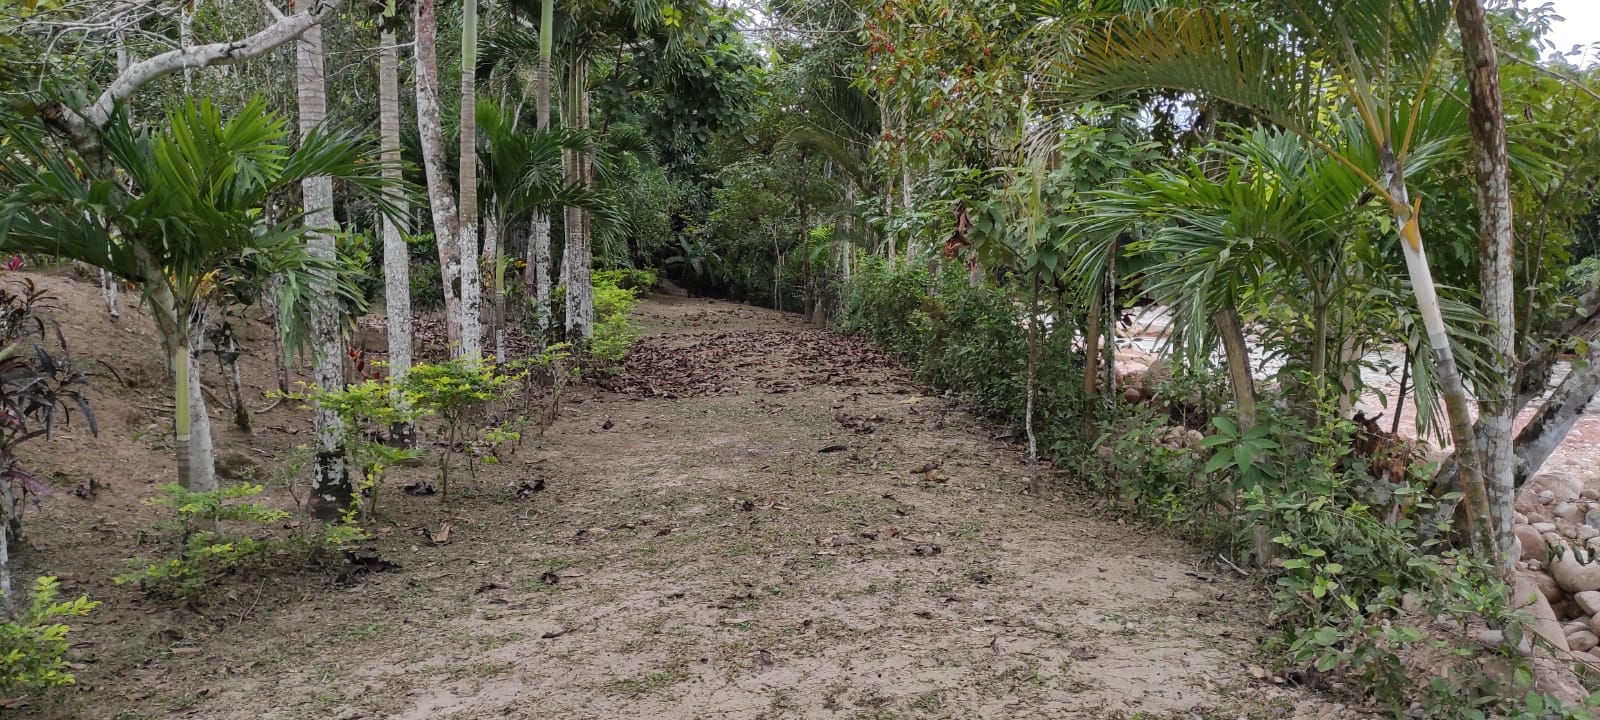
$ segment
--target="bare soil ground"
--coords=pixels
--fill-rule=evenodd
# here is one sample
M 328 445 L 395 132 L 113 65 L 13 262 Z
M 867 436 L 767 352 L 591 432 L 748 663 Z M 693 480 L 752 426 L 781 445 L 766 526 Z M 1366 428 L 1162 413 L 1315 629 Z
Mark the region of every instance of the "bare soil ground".
M 1208 718 L 1353 717 L 1306 692 L 1282 689 L 1263 677 L 1253 648 L 1265 615 L 1261 589 L 1158 530 L 1124 523 L 1074 501 L 1026 496 L 1026 458 L 993 429 L 919 387 L 879 353 L 856 340 L 807 327 L 791 316 L 719 302 L 659 297 L 640 306 L 647 333 L 624 372 L 601 387 L 578 388 L 550 433 L 452 489 L 451 503 L 388 492 L 370 550 L 401 567 L 351 582 L 330 572 L 229 578 L 197 607 L 174 607 L 109 581 L 132 557 L 156 551 L 139 545 L 160 513 L 138 502 L 173 474 L 170 448 L 160 443 L 166 385 L 148 321 L 132 312 L 113 325 L 95 305 L 93 286 L 63 278 L 45 278 L 73 312 L 62 314 L 75 347 L 145 380 L 131 388 L 105 380 L 100 438 L 76 431 L 34 461 L 57 472 L 59 489 L 28 522 L 23 574 L 56 573 L 106 605 L 73 631 L 80 685 L 0 715 L 49 718 L 371 719 L 512 718 Z M 254 436 L 227 430 L 223 412 L 216 413 L 220 450 L 272 464 L 289 446 L 306 441 L 307 416 L 286 405 L 259 416 Z M 274 385 L 266 351 L 245 367 L 253 393 Z M 393 476 L 390 487 L 429 478 L 430 469 L 412 468 Z M 90 500 L 70 492 L 91 477 L 99 492 Z M 540 478 L 545 490 L 520 498 L 515 487 Z M 447 521 L 453 530 L 443 545 L 426 536 Z M 285 488 L 273 487 L 268 501 L 293 508 Z

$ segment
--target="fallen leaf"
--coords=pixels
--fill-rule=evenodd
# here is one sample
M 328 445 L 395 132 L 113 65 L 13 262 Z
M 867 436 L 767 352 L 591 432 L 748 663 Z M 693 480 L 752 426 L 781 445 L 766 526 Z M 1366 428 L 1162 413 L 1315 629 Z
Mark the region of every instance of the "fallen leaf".
M 540 575 L 540 582 L 549 585 L 554 585 L 560 583 L 560 578 L 557 574 L 547 571 Z
M 845 445 L 829 445 L 818 450 L 817 453 L 835 453 L 844 451 L 849 449 L 849 446 Z
M 505 589 L 506 586 L 497 582 L 491 582 L 480 585 L 475 591 L 474 594 L 480 594 L 494 590 Z
M 608 418 L 600 426 L 602 430 L 609 430 L 616 426 L 612 420 Z
M 402 492 L 408 495 L 417 496 L 430 496 L 438 493 L 432 484 L 419 481 L 402 487 Z
M 439 530 L 428 533 L 429 541 L 432 545 L 438 546 L 448 544 L 451 531 L 451 523 L 447 521 L 441 524 Z

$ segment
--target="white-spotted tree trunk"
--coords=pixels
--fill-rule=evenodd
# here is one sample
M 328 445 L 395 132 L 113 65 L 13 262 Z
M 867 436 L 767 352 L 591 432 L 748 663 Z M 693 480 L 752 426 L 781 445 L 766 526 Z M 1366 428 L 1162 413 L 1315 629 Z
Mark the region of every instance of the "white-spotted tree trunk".
M 391 27 L 399 21 L 391 17 L 384 20 L 392 25 L 381 32 L 379 92 L 380 141 L 385 177 L 396 183 L 385 190 L 391 203 L 395 205 L 393 217 L 386 212 L 382 218 L 384 258 L 384 277 L 387 330 L 388 375 L 396 381 L 405 376 L 411 366 L 412 324 L 408 248 L 399 218 L 410 218 L 409 207 L 404 192 L 397 186 L 401 179 L 399 63 L 396 31 Z M 396 442 L 406 446 L 413 444 L 410 427 L 392 428 Z
M 337 280 L 325 268 L 312 276 L 312 287 L 315 297 L 309 308 L 314 377 L 318 388 L 326 392 L 344 388 L 344 360 L 346 352 L 340 321 L 340 312 L 334 287 Z M 317 407 L 314 412 L 314 427 L 316 458 L 311 487 L 310 508 L 319 518 L 334 519 L 351 501 L 352 489 L 341 444 L 342 427 L 337 413 Z M 321 25 L 308 29 L 296 42 L 296 77 L 299 126 L 302 138 L 321 125 L 326 116 L 327 100 Z M 322 175 L 302 181 L 303 208 L 307 213 L 304 220 L 313 231 L 307 235 L 308 254 L 331 263 L 338 258 L 334 238 L 324 231 L 335 227 L 332 179 Z
M 524 279 L 524 296 L 530 299 L 534 333 L 534 351 L 541 351 L 549 335 L 552 304 L 551 259 L 551 242 L 552 224 L 550 215 L 542 208 L 534 210 L 532 218 L 532 236 L 527 247 L 526 269 Z M 551 85 L 553 41 L 553 0 L 542 0 L 539 32 L 540 54 L 537 72 L 535 105 L 537 132 L 548 132 L 551 122 Z
M 1470 120 L 1479 222 L 1482 306 L 1488 325 L 1485 332 L 1493 350 L 1496 371 L 1486 374 L 1491 384 L 1477 392 L 1479 408 L 1477 439 L 1483 456 L 1483 476 L 1487 494 L 1488 514 L 1497 553 L 1496 566 L 1503 580 L 1511 580 L 1519 557 L 1513 527 L 1517 460 L 1512 429 L 1517 409 L 1510 383 L 1516 358 L 1515 292 L 1513 271 L 1514 233 L 1510 188 L 1509 163 L 1497 55 L 1480 0 L 1457 0 L 1455 10 L 1461 36 L 1470 93 Z
M 456 199 L 446 172 L 447 163 L 438 92 L 439 78 L 437 55 L 437 20 L 434 0 L 417 0 L 414 9 L 417 119 L 421 152 L 441 272 L 448 341 L 458 350 L 462 343 L 462 325 L 460 232 Z
M 581 345 L 592 339 L 594 328 L 591 239 L 588 212 L 578 207 L 567 207 L 566 212 L 566 244 L 564 248 L 566 331 L 568 341 Z M 589 129 L 589 108 L 587 86 L 587 60 L 579 59 L 571 70 L 569 103 L 574 127 L 581 131 Z M 592 186 L 592 145 L 583 150 L 570 153 L 569 181 L 587 188 Z
M 461 337 L 457 355 L 473 359 L 482 355 L 481 305 L 482 285 L 480 280 L 478 242 L 480 211 L 478 203 L 476 135 L 476 86 L 475 82 L 478 34 L 478 0 L 464 0 L 462 12 L 462 47 L 458 185 L 459 189 L 459 207 L 460 309 Z

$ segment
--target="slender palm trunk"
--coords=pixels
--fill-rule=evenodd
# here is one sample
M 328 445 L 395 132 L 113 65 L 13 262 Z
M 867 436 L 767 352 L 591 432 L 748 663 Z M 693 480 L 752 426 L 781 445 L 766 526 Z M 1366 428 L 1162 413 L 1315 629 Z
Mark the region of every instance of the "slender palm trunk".
M 567 212 L 567 243 L 564 249 L 564 263 L 566 270 L 566 329 L 568 340 L 581 345 L 593 338 L 594 320 L 592 280 L 592 254 L 589 212 L 580 208 L 568 207 Z M 574 62 L 570 79 L 571 91 L 569 105 L 574 120 L 573 126 L 582 132 L 588 130 L 590 125 L 587 79 L 588 60 L 581 57 Z M 587 188 L 592 186 L 592 142 L 585 149 L 571 153 L 570 180 Z
M 532 237 L 528 245 L 524 281 L 524 295 L 533 302 L 534 352 L 543 350 L 549 332 L 552 297 L 551 266 L 552 219 L 545 209 L 539 208 L 532 213 Z M 537 132 L 547 132 L 551 127 L 551 66 L 553 54 L 553 0 L 542 0 L 539 33 L 540 53 L 537 71 L 535 106 Z
M 442 278 L 448 342 L 458 350 L 462 344 L 462 298 L 460 232 L 456 199 L 446 172 L 446 159 L 439 100 L 439 76 L 437 56 L 437 20 L 434 0 L 417 0 L 414 10 L 417 118 L 421 150 Z
M 380 145 L 385 166 L 383 175 L 395 184 L 384 190 L 395 207 L 393 217 L 386 212 L 381 219 L 383 236 L 385 299 L 387 330 L 388 376 L 395 381 L 402 379 L 410 369 L 412 346 L 412 320 L 409 269 L 409 252 L 400 218 L 410 218 L 410 208 L 405 195 L 397 185 L 401 178 L 399 64 L 396 32 L 387 28 L 380 35 Z M 402 447 L 411 447 L 414 443 L 414 430 L 408 424 L 391 428 L 391 441 Z M 395 400 L 404 402 L 398 391 Z M 393 17 L 387 22 L 397 22 Z
M 340 418 L 336 413 L 319 406 L 314 413 L 314 433 L 316 440 L 316 462 L 312 482 L 310 508 L 315 515 L 329 519 L 335 518 L 351 500 L 352 489 L 341 444 L 342 430 Z M 345 349 L 334 286 L 337 281 L 327 270 L 319 270 L 311 277 L 315 297 L 310 310 L 314 374 L 317 387 L 323 391 L 343 390 Z M 321 26 L 310 27 L 296 42 L 297 98 L 300 131 L 303 138 L 319 126 L 326 117 L 327 99 Z M 336 260 L 337 252 L 333 237 L 324 231 L 337 226 L 333 211 L 333 190 L 331 177 L 310 177 L 302 182 L 303 207 L 306 211 L 305 222 L 315 230 L 307 235 L 308 254 L 330 262 Z
M 1235 306 L 1230 303 L 1216 312 L 1212 319 L 1224 347 L 1225 356 L 1236 413 L 1241 429 L 1255 425 L 1256 408 L 1253 378 L 1251 374 L 1249 356 L 1240 316 Z
M 900 172 L 901 180 L 900 184 L 902 212 L 908 214 L 912 211 L 913 202 L 912 176 L 909 158 L 906 122 L 904 105 L 902 105 L 900 132 L 899 140 L 901 144 L 900 163 Z M 905 245 L 905 261 L 909 267 L 915 256 L 915 239 L 908 227 Z
M 1404 169 L 1386 145 L 1383 154 L 1385 175 L 1390 177 L 1391 211 L 1400 233 L 1401 244 L 1419 311 L 1428 339 L 1441 394 L 1445 403 L 1458 463 L 1463 499 L 1467 507 L 1468 537 L 1473 547 L 1485 557 L 1492 557 L 1494 545 L 1488 515 L 1488 500 L 1482 473 L 1467 396 L 1451 347 L 1419 227 L 1419 208 L 1411 205 L 1406 185 Z
M 839 228 L 833 235 L 834 257 L 838 274 L 838 292 L 842 293 L 851 281 L 851 267 L 850 249 L 855 227 L 853 214 L 846 214 L 841 218 Z M 854 178 L 847 176 L 844 183 L 843 200 L 848 212 L 854 212 L 856 188 Z M 843 299 L 835 297 L 838 304 L 834 310 L 843 315 Z
M 1040 357 L 1041 345 L 1040 311 L 1039 306 L 1040 282 L 1036 273 L 1031 281 L 1028 311 L 1028 354 L 1027 358 L 1024 427 L 1028 445 L 1030 476 L 1028 488 L 1031 495 L 1040 496 L 1043 492 L 1043 483 L 1039 471 L 1039 460 L 1038 445 L 1034 421 L 1035 399 L 1037 392 L 1037 369 Z
M 461 315 L 461 341 L 458 347 L 458 356 L 472 358 L 481 356 L 482 341 L 481 312 L 482 285 L 480 279 L 478 241 L 480 210 L 478 202 L 476 137 L 476 68 L 478 32 L 478 0 L 464 0 L 463 7 L 459 152 L 459 170 L 457 174 L 459 193 L 458 209 Z
M 500 257 L 503 251 L 500 245 L 501 218 L 497 198 L 492 203 L 484 231 L 483 262 L 489 267 L 493 277 L 493 295 L 490 310 L 491 324 L 496 362 L 503 365 L 506 361 L 506 336 L 504 328 L 505 312 L 505 283 L 504 272 L 505 264 Z
M 1480 228 L 1480 252 L 1482 303 L 1497 371 L 1488 373 L 1489 386 L 1479 390 L 1479 425 L 1477 435 L 1483 455 L 1483 476 L 1488 498 L 1488 520 L 1492 525 L 1497 567 L 1503 580 L 1512 578 L 1518 557 L 1512 523 L 1517 461 L 1512 432 L 1517 408 L 1509 380 L 1516 359 L 1515 292 L 1513 276 L 1514 232 L 1509 179 L 1509 162 L 1496 51 L 1480 0 L 1456 0 L 1455 13 L 1461 36 L 1470 92 L 1470 117 Z
M 885 186 L 883 197 L 884 207 L 884 220 L 885 226 L 882 232 L 883 250 L 889 271 L 894 271 L 896 265 L 897 249 L 895 235 L 887 226 L 894 214 L 894 200 L 895 194 L 893 176 L 886 173 L 884 178 Z M 888 132 L 890 125 L 890 119 L 887 104 L 880 101 L 879 106 L 881 128 Z
M 1084 382 L 1083 389 L 1086 398 L 1093 399 L 1099 394 L 1100 348 L 1105 300 L 1104 289 L 1097 286 L 1090 295 L 1084 334 Z

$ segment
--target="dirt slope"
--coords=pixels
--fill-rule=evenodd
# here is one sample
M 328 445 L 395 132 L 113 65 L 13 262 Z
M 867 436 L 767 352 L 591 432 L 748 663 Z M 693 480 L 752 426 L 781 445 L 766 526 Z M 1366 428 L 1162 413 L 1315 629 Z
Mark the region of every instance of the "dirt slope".
M 581 389 L 550 433 L 452 493 L 452 505 L 391 492 L 372 548 L 401 567 L 351 587 L 320 575 L 237 579 L 198 611 L 171 608 L 104 581 L 143 516 L 129 509 L 171 465 L 112 431 L 131 478 L 93 510 L 53 502 L 56 524 L 29 569 L 73 572 L 107 607 L 79 631 L 82 688 L 22 712 L 36 717 L 269 719 L 287 718 L 1210 718 L 1351 717 L 1316 697 L 1253 679 L 1253 641 L 1261 625 L 1260 592 L 1162 533 L 1099 518 L 1083 505 L 1023 496 L 1027 468 L 1017 447 L 992 439 L 996 431 L 926 394 L 877 352 L 854 340 L 808 328 L 789 316 L 711 301 L 658 297 L 640 307 L 649 334 L 611 390 Z M 285 448 L 301 417 L 263 421 L 257 436 L 224 436 L 223 447 Z M 448 520 L 453 528 L 448 544 L 432 545 L 418 533 Z M 123 518 L 102 537 L 90 530 L 97 512 Z M 515 485 L 544 478 L 545 491 L 519 499 Z M 397 475 L 395 485 L 427 478 L 427 469 Z

